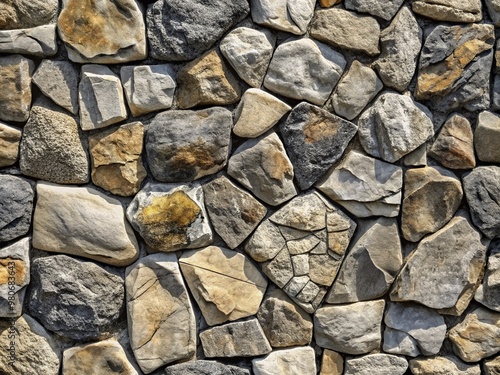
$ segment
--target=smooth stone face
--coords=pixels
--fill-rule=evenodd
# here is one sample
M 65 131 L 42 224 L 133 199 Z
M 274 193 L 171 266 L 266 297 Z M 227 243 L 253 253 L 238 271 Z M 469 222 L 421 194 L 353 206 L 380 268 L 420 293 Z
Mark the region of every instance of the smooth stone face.
M 392 163 L 398 160 L 405 155 L 416 149 L 433 135 L 433 124 L 428 111 L 421 105 L 417 105 L 410 97 L 393 93 L 385 93 L 378 97 L 374 104 L 362 114 L 358 121 L 360 141 L 363 147 L 368 154 Z
M 380 27 L 376 19 L 372 17 L 360 15 L 354 12 L 347 11 L 339 8 L 331 8 L 333 9 L 321 10 L 316 11 L 315 17 L 312 22 L 310 31 L 313 38 L 333 46 L 364 53 L 371 55 L 375 55 L 380 52 L 379 47 Z
M 368 353 L 373 350 L 379 348 L 381 343 L 381 335 L 380 331 L 385 303 L 382 299 L 377 301 L 361 302 L 347 305 L 335 306 L 324 306 L 318 309 L 314 316 L 314 331 L 316 344 L 322 347 L 349 354 L 355 355 Z
M 401 375 L 405 374 L 409 364 L 405 358 L 393 355 L 379 353 L 381 354 L 373 354 L 360 357 L 347 359 L 344 374 L 347 375 L 370 375 L 374 373 L 374 370 L 381 373 L 395 375 Z
M 352 123 L 332 114 L 325 110 L 304 102 L 295 107 L 280 128 L 287 152 L 294 167 L 295 176 L 298 181 L 301 190 L 305 190 L 312 186 L 335 162 L 339 160 L 357 131 L 357 126 Z
M 474 133 L 474 144 L 479 160 L 485 162 L 500 163 L 500 152 L 498 149 L 497 145 L 500 140 L 500 116 L 488 111 L 484 111 L 479 114 L 476 129 Z
M 26 179 L 8 175 L 0 175 L 0 202 L 3 202 L 0 206 L 0 242 L 9 241 L 28 233 L 30 227 L 33 207 L 34 195 L 34 191 L 30 183 Z
M 54 22 L 58 11 L 58 0 L 5 0 L 2 4 L 0 11 L 0 30 L 6 30 L 30 28 Z
M 233 30 L 223 38 L 219 46 L 220 50 L 241 79 L 254 88 L 260 88 L 261 86 L 274 50 L 276 38 L 270 31 L 265 29 L 257 30 L 245 27 L 240 27 Z
M 130 343 L 137 362 L 143 372 L 150 373 L 158 368 L 175 361 L 190 358 L 196 351 L 196 320 L 186 287 L 183 280 L 175 254 L 154 254 L 143 258 L 126 270 L 126 296 L 128 324 L 130 337 Z
M 479 364 L 468 364 L 453 356 L 435 356 L 437 357 L 425 358 L 421 358 L 413 359 L 409 361 L 411 372 L 415 375 L 481 375 L 481 370 Z
M 258 269 L 243 254 L 220 247 L 210 246 L 203 249 L 184 252 L 179 261 L 183 275 L 208 325 L 212 326 L 218 324 L 254 315 L 258 310 L 267 286 L 267 282 Z
M 208 183 L 203 185 L 205 203 L 213 228 L 221 237 L 225 241 L 229 248 L 233 249 L 240 245 L 251 233 L 265 216 L 268 209 L 250 194 L 232 183 L 228 178 L 222 176 Z
M 50 25 L 45 25 L 32 28 L 17 30 L 0 30 L 0 53 L 8 53 L 13 54 L 17 53 L 25 55 L 31 55 L 39 57 L 52 56 L 57 53 L 56 31 L 56 27 L 55 23 Z
M 148 39 L 151 50 L 150 55 L 158 60 L 177 61 L 184 61 L 194 59 L 213 46 L 218 39 L 237 23 L 246 17 L 250 11 L 248 2 L 244 0 L 237 0 L 230 2 L 222 0 L 213 0 L 201 2 L 194 0 L 160 0 L 149 6 L 146 15 Z
M 293 375 L 316 375 L 316 366 L 314 350 L 310 347 L 300 347 L 291 349 L 276 351 L 262 358 L 252 360 L 253 369 L 254 375 L 278 375 L 282 374 Z
M 18 151 L 22 133 L 20 129 L 12 127 L 0 122 L 0 167 L 10 166 L 16 163 L 18 156 Z
M 497 0 L 486 0 L 485 2 L 487 11 L 495 26 L 500 26 L 500 2 Z
M 388 21 L 392 19 L 397 12 L 401 5 L 403 4 L 404 0 L 389 0 L 391 1 L 383 0 L 345 0 L 344 5 L 347 9 L 351 10 L 355 10 L 362 13 L 368 13 L 374 16 L 376 16 Z
M 475 300 L 492 310 L 500 312 L 500 250 L 498 242 L 494 241 L 492 244 L 487 262 L 487 266 L 482 284 L 478 288 L 474 297 Z
M 29 311 L 31 315 L 40 321 L 45 328 L 67 338 L 84 341 L 97 340 L 108 334 L 119 317 L 124 307 L 124 284 L 122 278 L 106 271 L 94 263 L 80 261 L 65 255 L 55 255 L 37 259 L 32 262 L 32 278 L 30 286 L 29 305 Z M 64 270 L 64 272 L 55 272 L 55 270 Z
M 90 187 L 70 187 L 41 182 L 37 183 L 37 202 L 33 222 L 33 247 L 42 250 L 79 256 L 118 266 L 130 265 L 138 256 L 138 244 L 132 229 L 125 219 L 123 207 L 119 201 L 109 197 Z
M 201 375 L 250 375 L 250 371 L 245 369 L 234 366 L 226 365 L 215 361 L 199 360 L 178 364 L 165 368 L 164 375 L 194 375 L 192 374 Z
M 23 130 L 23 136 L 20 143 L 20 170 L 25 175 L 51 182 L 62 184 L 81 184 L 89 181 L 89 164 L 86 139 L 80 131 L 77 123 L 74 118 L 58 108 L 47 102 L 39 102 L 33 106 L 30 117 Z
M 342 55 L 326 45 L 307 38 L 286 41 L 278 46 L 274 53 L 264 81 L 264 86 L 271 91 L 284 96 L 300 100 L 306 100 L 314 104 L 323 105 L 328 98 L 343 72 L 346 62 Z
M 272 349 L 267 340 L 256 318 L 247 321 L 230 323 L 205 330 L 199 334 L 205 356 L 208 358 L 219 357 L 251 357 L 264 355 L 270 353 Z
M 342 375 L 344 368 L 344 360 L 340 354 L 336 352 L 331 350 L 325 349 L 323 352 L 321 364 L 321 369 L 319 375 Z
M 128 105 L 134 117 L 159 110 L 171 108 L 173 102 L 174 94 L 176 87 L 176 75 L 173 69 L 170 65 L 164 64 L 162 65 L 151 65 L 125 66 L 121 68 L 120 74 Z
M 142 237 L 152 252 L 162 251 L 170 252 L 182 249 L 197 248 L 209 245 L 212 241 L 212 233 L 203 201 L 203 191 L 200 185 L 195 183 L 189 185 L 148 183 L 143 188 L 134 198 L 127 209 L 127 218 L 134 228 Z
M 58 27 L 59 35 L 64 42 L 67 50 L 69 59 L 78 63 L 98 63 L 107 64 L 122 63 L 146 58 L 146 43 L 145 26 L 142 13 L 137 3 L 133 0 L 117 0 L 110 2 L 103 0 L 88 0 L 83 2 L 79 0 L 63 0 L 61 12 L 58 19 Z
M 304 35 L 313 16 L 315 4 L 315 0 L 251 0 L 251 15 L 254 22 L 274 29 L 289 32 L 296 35 Z
M 420 0 L 413 3 L 412 6 L 413 11 L 418 14 L 436 20 L 454 22 L 465 22 L 463 23 L 477 22 L 482 20 L 482 15 L 481 0 Z

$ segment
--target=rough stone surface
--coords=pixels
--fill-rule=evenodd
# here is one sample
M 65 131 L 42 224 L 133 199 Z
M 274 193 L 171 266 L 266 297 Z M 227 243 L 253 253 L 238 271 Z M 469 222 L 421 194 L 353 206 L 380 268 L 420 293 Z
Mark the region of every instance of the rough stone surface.
M 475 300 L 492 310 L 500 312 L 500 249 L 498 241 L 494 241 L 491 246 L 487 262 L 487 266 L 482 284 L 478 288 L 475 295 Z
M 483 362 L 483 366 L 484 372 L 486 375 L 496 375 L 500 373 L 500 357 L 497 357 L 490 360 L 486 360 Z
M 419 0 L 412 3 L 412 10 L 416 13 L 435 20 L 454 22 L 462 22 L 467 23 L 481 21 L 482 19 L 482 9 L 480 0 Z
M 480 375 L 481 371 L 479 365 L 468 364 L 453 356 L 435 356 L 437 357 L 425 358 L 421 358 L 413 359 L 409 361 L 411 372 L 415 375 Z
M 0 52 L 13 54 L 17 53 L 25 55 L 31 55 L 39 57 L 52 56 L 57 53 L 56 30 L 56 24 L 46 25 L 33 28 L 17 30 L 0 30 Z
M 300 347 L 291 349 L 276 351 L 267 355 L 268 356 L 258 359 L 254 359 L 252 362 L 253 366 L 252 367 L 255 375 L 279 375 L 283 374 L 292 375 L 316 375 L 316 366 L 314 350 L 310 347 Z
M 392 19 L 405 0 L 392 0 L 388 1 L 372 0 L 344 0 L 344 5 L 347 9 L 351 10 L 355 10 L 362 13 L 368 13 L 374 16 L 376 16 L 388 21 Z
M 182 272 L 191 292 L 196 300 L 207 323 L 211 326 L 253 315 L 257 312 L 267 287 L 267 281 L 257 268 L 242 254 L 225 248 L 210 246 L 203 249 L 184 252 L 179 261 Z
M 341 355 L 336 352 L 331 350 L 325 349 L 322 356 L 321 367 L 319 375 L 342 375 L 344 368 L 344 361 Z
M 497 145 L 500 140 L 500 117 L 494 113 L 488 111 L 484 111 L 479 114 L 476 129 L 474 133 L 474 144 L 478 157 L 478 159 L 484 162 L 489 162 L 496 163 L 500 162 L 500 152 L 498 149 Z
M 342 0 L 319 0 L 319 3 L 321 7 L 327 7 L 327 8 L 332 6 L 335 5 L 341 1 Z
M 405 374 L 409 364 L 405 358 L 393 355 L 378 353 L 356 358 L 351 358 L 346 360 L 344 375 L 371 375 L 375 371 L 381 374 L 401 375 Z
M 22 133 L 20 129 L 12 127 L 0 122 L 0 167 L 10 166 L 16 163 L 17 159 L 18 159 L 19 145 L 21 138 Z
M 106 271 L 92 262 L 83 262 L 64 255 L 56 255 L 37 259 L 32 262 L 32 279 L 29 300 L 29 313 L 42 323 L 44 327 L 62 336 L 76 340 L 94 340 L 99 339 L 108 334 L 113 324 L 117 321 L 124 307 L 124 284 L 122 278 Z M 64 270 L 65 272 L 53 272 L 56 270 Z
M 119 201 L 109 197 L 90 187 L 70 187 L 40 182 L 37 185 L 37 202 L 33 222 L 33 247 L 45 251 L 69 254 L 93 259 L 108 264 L 119 266 L 129 265 L 138 257 L 138 244 L 132 229 L 126 221 L 123 208 Z
M 485 2 L 487 11 L 495 26 L 500 26 L 500 2 L 497 0 L 486 0 Z
M 201 360 L 194 361 L 170 366 L 166 368 L 164 374 L 167 375 L 250 375 L 250 371 L 239 367 L 227 365 L 214 361 Z
M 126 296 L 128 323 L 131 346 L 138 364 L 143 372 L 150 373 L 158 368 L 175 361 L 190 358 L 196 351 L 196 322 L 191 302 L 178 265 L 176 256 L 172 254 L 164 254 L 158 253 L 142 258 L 126 270 Z
M 297 100 L 306 100 L 314 104 L 321 105 L 325 103 L 342 74 L 346 64 L 344 57 L 338 52 L 324 44 L 307 38 L 296 40 L 288 40 L 278 46 L 270 63 L 264 82 L 264 86 L 271 91 Z
M 30 28 L 51 23 L 55 20 L 58 10 L 58 0 L 5 0 L 0 11 L 0 30 L 5 30 Z
M 422 167 L 427 165 L 427 143 L 424 143 L 416 149 L 408 154 L 403 158 L 403 164 L 408 167 Z

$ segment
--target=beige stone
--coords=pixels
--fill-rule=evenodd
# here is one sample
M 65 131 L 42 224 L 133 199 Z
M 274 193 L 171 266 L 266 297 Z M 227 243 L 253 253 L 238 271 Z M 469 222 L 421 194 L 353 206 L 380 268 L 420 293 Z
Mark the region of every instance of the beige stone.
M 20 55 L 12 55 L 4 57 L 0 57 L 0 87 L 2 88 L 0 92 L 0 120 L 22 122 L 28 119 L 32 100 L 31 79 L 35 66 L 32 60 L 30 60 Z
M 487 360 L 483 362 L 483 367 L 485 375 L 496 375 L 500 374 L 500 356 L 499 356 L 489 360 Z
M 417 375 L 480 375 L 481 371 L 478 364 L 468 364 L 453 356 L 436 356 L 425 358 L 427 357 L 412 359 L 409 363 L 412 374 Z
M 321 369 L 319 375 L 343 375 L 344 361 L 341 355 L 338 353 L 328 349 L 324 349 L 322 356 Z
M 466 23 L 473 22 L 477 22 L 482 20 L 482 9 L 480 0 L 419 0 L 412 3 L 412 8 L 414 12 L 432 19 L 441 21 L 458 22 L 462 22 Z
M 58 0 L 3 0 L 0 9 L 0 30 L 7 30 L 29 28 L 47 24 L 55 21 L 58 9 Z
M 19 149 L 19 145 L 21 138 L 22 133 L 19 129 L 0 123 L 0 167 L 10 166 L 16 163 L 18 157 Z

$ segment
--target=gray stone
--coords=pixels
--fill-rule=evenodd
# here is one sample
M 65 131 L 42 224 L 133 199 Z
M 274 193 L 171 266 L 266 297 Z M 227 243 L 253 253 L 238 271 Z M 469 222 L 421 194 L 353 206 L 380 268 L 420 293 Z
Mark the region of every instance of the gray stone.
M 412 8 L 415 13 L 440 21 L 459 22 L 468 23 L 482 21 L 482 15 L 481 0 L 419 0 L 412 3 Z
M 427 165 L 427 146 L 426 142 L 408 154 L 403 157 L 403 162 L 404 166 L 411 167 L 422 167 Z
M 27 55 L 31 55 L 39 57 L 52 56 L 57 53 L 56 31 L 56 27 L 55 23 L 50 25 L 45 25 L 27 29 L 0 31 L 0 52 L 13 54 L 17 53 Z
M 500 1 L 496 0 L 486 0 L 485 2 L 488 13 L 493 22 L 496 27 L 500 26 Z
M 196 352 L 196 321 L 191 302 L 178 265 L 176 256 L 172 254 L 162 254 L 158 253 L 142 258 L 135 264 L 127 268 L 125 280 L 126 286 L 126 298 L 128 323 L 131 347 L 133 351 L 137 362 L 143 372 L 149 373 L 169 363 L 190 358 Z
M 368 13 L 375 16 L 379 17 L 387 21 L 391 20 L 397 12 L 403 3 L 405 1 L 403 0 L 345 0 L 344 5 L 346 9 L 353 10 L 363 13 Z
M 262 224 L 258 226 L 246 243 L 244 247 L 245 252 L 258 262 L 263 262 L 271 260 L 285 247 L 286 243 L 285 239 L 280 231 L 279 227 L 268 220 L 265 220 Z
M 313 15 L 316 0 L 251 0 L 251 13 L 253 21 L 258 24 L 297 35 L 301 35 L 305 34 L 309 23 Z
M 415 375 L 481 375 L 481 370 L 479 364 L 468 364 L 453 356 L 449 355 L 450 356 L 439 356 L 428 358 L 421 358 L 413 359 L 409 361 L 411 372 Z
M 307 38 L 296 40 L 288 40 L 278 46 L 274 53 L 264 81 L 264 86 L 271 91 L 294 99 L 305 100 L 318 105 L 323 105 L 329 97 L 345 68 L 346 62 L 342 55 L 323 43 L 317 42 Z
M 250 375 L 250 371 L 245 369 L 234 366 L 226 365 L 215 361 L 201 360 L 194 361 L 166 367 L 164 374 L 167 375 Z
M 474 144 L 478 159 L 484 162 L 489 162 L 496 163 L 500 162 L 500 152 L 498 149 L 497 145 L 500 140 L 500 117 L 494 113 L 488 111 L 484 111 L 479 114 L 476 129 L 474 133 Z
M 207 358 L 220 357 L 249 357 L 258 356 L 270 353 L 272 350 L 257 319 L 254 318 L 246 321 L 230 323 L 212 328 L 201 332 L 199 336 L 202 343 L 204 353 Z
M 359 131 L 359 137 L 362 145 L 366 152 L 371 155 L 382 159 L 389 162 L 394 162 L 414 150 L 430 138 L 434 132 L 430 113 L 426 108 L 419 104 L 418 106 L 410 97 L 393 93 L 384 93 L 377 99 L 373 105 L 362 114 L 358 121 Z
M 30 28 L 54 22 L 58 11 L 58 0 L 4 0 L 0 12 L 0 30 L 5 30 Z
M 286 150 L 294 167 L 295 176 L 302 191 L 311 187 L 335 162 L 339 160 L 357 131 L 357 126 L 316 106 L 303 102 L 296 106 L 292 111 L 285 122 L 279 127 L 283 137 Z
M 487 266 L 482 284 L 478 288 L 474 297 L 475 300 L 492 310 L 500 312 L 500 248 L 498 242 L 493 242 L 488 257 Z
M 230 148 L 232 120 L 231 113 L 225 108 L 214 107 L 196 111 L 190 111 L 176 110 L 163 112 L 155 116 L 146 133 L 146 148 L 147 158 L 154 178 L 163 182 L 171 182 L 192 181 L 219 171 L 226 165 Z
M 297 348 L 276 351 L 267 355 L 265 357 L 252 360 L 253 369 L 254 375 L 280 375 L 284 374 L 291 375 L 316 375 L 316 368 L 315 353 L 312 347 L 301 347 Z
M 500 75 L 496 74 L 495 74 L 492 81 L 493 85 L 492 89 L 491 106 L 492 109 L 498 111 L 500 108 Z M 495 73 L 498 68 L 495 65 L 494 67 Z M 497 56 L 497 50 L 494 55 Z M 495 58 L 496 61 L 499 58 Z
M 76 340 L 96 340 L 108 335 L 123 310 L 124 300 L 124 284 L 122 278 L 106 271 L 94 263 L 90 262 L 83 262 L 64 255 L 57 255 L 35 259 L 32 264 L 32 269 L 29 300 L 29 310 L 32 315 L 41 322 L 44 327 L 62 336 Z
M 405 374 L 409 364 L 405 358 L 393 355 L 380 353 L 378 354 L 373 354 L 360 357 L 347 359 L 345 365 L 345 375 L 370 375 L 375 372 L 382 374 L 401 375 Z
M 238 0 L 230 2 L 222 0 L 213 0 L 202 2 L 194 0 L 162 0 L 156 2 L 148 8 L 146 17 L 148 38 L 151 56 L 159 60 L 178 61 L 192 60 L 213 46 L 222 35 L 249 14 L 249 3 L 245 0 Z
M 10 166 L 16 163 L 18 158 L 19 148 L 19 144 L 21 139 L 22 133 L 20 129 L 12 127 L 0 122 L 0 167 Z

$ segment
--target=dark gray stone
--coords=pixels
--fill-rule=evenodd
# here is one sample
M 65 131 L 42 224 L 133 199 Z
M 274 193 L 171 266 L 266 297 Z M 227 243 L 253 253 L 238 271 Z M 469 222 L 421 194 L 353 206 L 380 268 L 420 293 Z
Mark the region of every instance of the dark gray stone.
M 31 185 L 24 179 L 17 177 L 4 175 L 0 175 L 0 242 L 4 241 L 8 241 L 23 235 L 29 231 L 31 221 L 34 195 L 34 191 Z
M 167 367 L 164 374 L 167 375 L 250 375 L 249 369 L 248 370 L 234 366 L 225 365 L 221 363 L 215 361 L 201 360 L 197 360 L 192 362 L 184 363 Z

